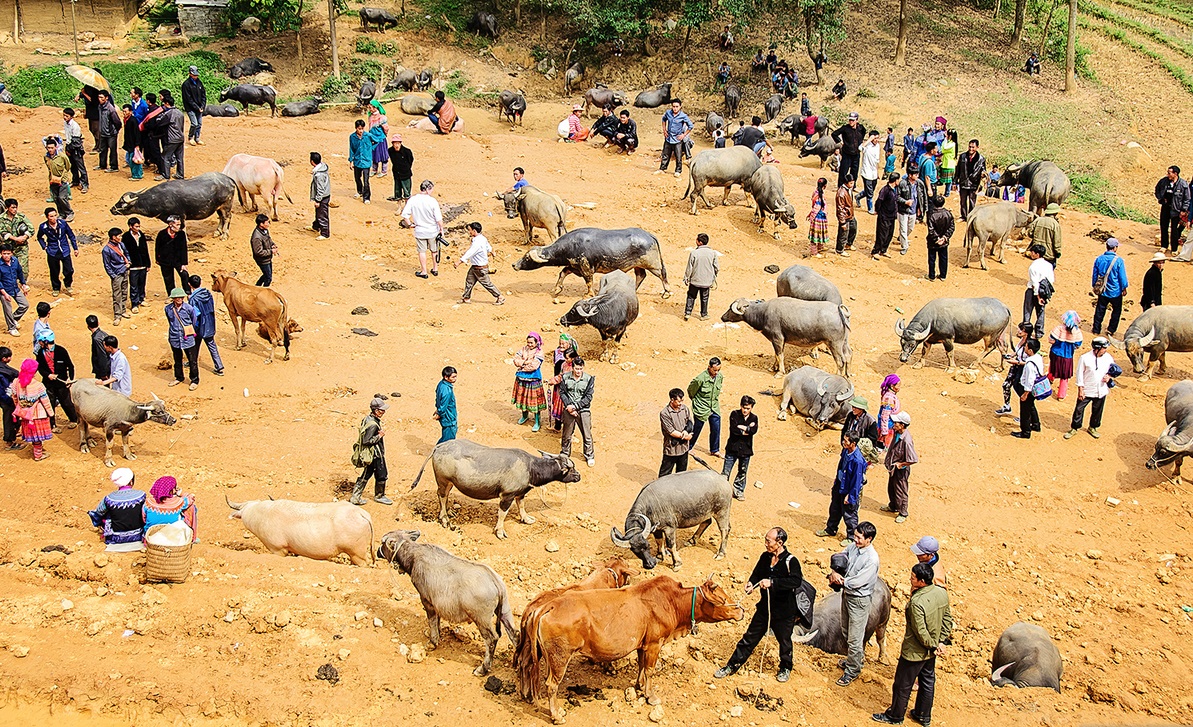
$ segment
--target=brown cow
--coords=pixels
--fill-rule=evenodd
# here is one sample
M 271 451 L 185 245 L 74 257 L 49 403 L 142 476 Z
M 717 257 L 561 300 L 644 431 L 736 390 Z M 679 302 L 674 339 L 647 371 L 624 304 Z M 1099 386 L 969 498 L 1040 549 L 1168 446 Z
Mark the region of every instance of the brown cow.
M 519 652 L 514 656 L 519 692 L 531 702 L 543 695 L 544 688 L 539 679 L 542 660 L 546 660 L 545 684 L 551 717 L 557 725 L 564 722 L 563 712 L 556 705 L 557 692 L 569 662 L 577 652 L 597 662 L 611 662 L 637 651 L 639 669 L 637 685 L 651 705 L 661 701 L 654 693 L 650 677 L 662 645 L 674 637 L 697 632 L 696 624 L 742 619 L 745 613 L 739 603 L 730 603 L 725 591 L 711 581 L 688 588 L 670 578 L 662 576 L 623 589 L 567 592 L 560 596 L 533 615 L 526 627 L 534 630 L 534 646 L 525 657 Z
M 223 293 L 223 299 L 236 335 L 236 350 L 242 350 L 246 345 L 245 330 L 247 322 L 257 322 L 264 326 L 265 337 L 269 343 L 269 352 L 265 364 L 272 363 L 275 348 L 281 344 L 285 349 L 284 361 L 290 359 L 290 319 L 285 299 L 273 289 L 248 285 L 220 268 L 212 274 L 212 290 Z

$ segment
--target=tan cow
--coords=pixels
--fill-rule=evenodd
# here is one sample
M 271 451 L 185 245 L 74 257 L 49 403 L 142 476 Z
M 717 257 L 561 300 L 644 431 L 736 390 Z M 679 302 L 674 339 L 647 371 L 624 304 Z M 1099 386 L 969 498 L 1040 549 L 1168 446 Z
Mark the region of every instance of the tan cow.
M 261 196 L 269 207 L 272 220 L 278 221 L 277 206 L 279 198 L 284 196 L 288 202 L 293 203 L 283 186 L 284 180 L 284 170 L 275 160 L 246 154 L 235 154 L 229 161 L 222 173 L 234 180 L 237 186 L 238 200 L 243 209 L 249 210 L 244 200 L 246 193 L 253 206 L 251 211 L 258 212 L 257 195 Z
M 275 348 L 281 344 L 285 349 L 284 361 L 290 359 L 290 319 L 285 299 L 271 288 L 259 287 L 244 283 L 220 268 L 212 274 L 212 290 L 223 293 L 223 299 L 236 335 L 236 350 L 242 350 L 246 345 L 245 330 L 247 321 L 261 323 L 269 343 L 269 353 L 264 363 L 272 363 Z

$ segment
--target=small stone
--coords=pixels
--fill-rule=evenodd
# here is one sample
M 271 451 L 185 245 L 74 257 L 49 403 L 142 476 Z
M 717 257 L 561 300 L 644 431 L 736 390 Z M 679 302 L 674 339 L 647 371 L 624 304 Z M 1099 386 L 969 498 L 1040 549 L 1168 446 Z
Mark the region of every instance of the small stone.
M 361 621 L 367 617 L 367 611 L 359 611 L 354 614 L 354 621 Z
M 350 657 L 351 651 L 347 648 L 338 650 L 338 657 L 341 661 L 345 661 Z
M 493 694 L 499 694 L 503 687 L 503 683 L 501 679 L 495 676 L 489 676 L 484 685 L 485 690 Z
M 63 611 L 67 611 L 73 609 L 74 605 L 72 601 L 68 599 L 63 599 L 61 602 L 61 607 Z
M 753 486 L 758 489 L 763 489 L 764 485 L 762 481 L 755 481 Z
M 352 315 L 369 315 L 370 312 L 368 308 L 363 306 L 358 306 L 349 313 Z
M 99 553 L 94 557 L 93 561 L 95 566 L 101 568 L 106 567 L 109 561 L 107 556 L 103 553 Z
M 1105 501 L 1108 506 L 1112 507 L 1116 507 L 1121 504 L 1121 500 L 1113 497 L 1107 497 Z
M 549 540 L 545 545 L 545 550 L 552 553 L 557 552 L 561 549 L 557 542 L 553 540 Z
M 374 627 L 379 628 L 383 627 L 383 623 L 382 618 L 374 617 L 373 622 Z
M 948 390 L 943 390 L 940 392 L 940 396 L 944 397 L 948 397 L 949 395 L 947 391 Z
M 1032 612 L 1032 620 L 1039 622 L 1044 620 L 1044 613 L 1039 610 Z
M 406 657 L 410 653 L 410 649 L 408 645 L 404 643 L 400 643 L 398 647 L 398 651 L 401 656 Z
M 414 644 L 409 647 L 409 652 L 405 655 L 408 663 L 422 663 L 426 658 L 426 650 L 424 646 L 420 644 Z
M 1089 549 L 1086 554 L 1087 558 L 1094 560 L 1100 560 L 1102 557 L 1102 551 L 1095 549 Z
M 291 615 L 289 611 L 282 611 L 275 616 L 274 621 L 274 625 L 278 628 L 284 628 L 291 623 Z
M 334 685 L 339 681 L 339 677 L 338 670 L 330 663 L 326 663 L 319 667 L 316 674 L 316 678 L 320 680 L 328 681 Z
M 743 712 L 743 707 L 740 705 L 735 705 L 730 709 L 729 713 L 732 718 L 738 718 L 742 716 Z
M 351 329 L 351 333 L 367 337 L 374 337 L 379 335 L 377 333 L 369 329 L 361 327 L 355 327 Z
M 109 589 L 103 586 L 101 586 L 96 589 L 96 595 L 101 597 L 105 596 L 109 593 Z
M 9 648 L 10 652 L 17 658 L 23 658 L 27 656 L 29 652 L 29 647 L 18 645 L 10 645 Z
M 236 617 L 235 612 L 229 610 L 223 618 L 224 622 L 232 623 Z
M 637 693 L 634 687 L 626 687 L 624 694 L 625 701 L 628 703 L 634 703 L 637 698 Z

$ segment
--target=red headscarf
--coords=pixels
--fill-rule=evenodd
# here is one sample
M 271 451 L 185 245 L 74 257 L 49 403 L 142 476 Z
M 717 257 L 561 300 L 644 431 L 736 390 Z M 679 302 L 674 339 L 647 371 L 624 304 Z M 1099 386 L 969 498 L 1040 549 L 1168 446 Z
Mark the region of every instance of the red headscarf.
M 18 378 L 19 383 L 22 388 L 27 387 L 32 381 L 38 369 L 38 365 L 36 359 L 25 359 L 22 363 Z
M 174 494 L 177 488 L 177 483 L 175 478 L 171 476 L 164 476 L 157 479 L 153 485 L 150 492 L 155 501 L 159 503 L 163 502 Z

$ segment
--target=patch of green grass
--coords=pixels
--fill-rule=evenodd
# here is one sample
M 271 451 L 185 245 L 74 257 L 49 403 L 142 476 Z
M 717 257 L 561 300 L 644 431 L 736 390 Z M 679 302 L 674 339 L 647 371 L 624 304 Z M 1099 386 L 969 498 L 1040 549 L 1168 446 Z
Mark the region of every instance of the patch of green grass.
M 1154 0 L 1150 2 L 1144 2 L 1140 0 L 1111 0 L 1116 4 L 1185 24 L 1193 25 L 1193 13 L 1188 12 L 1188 6 L 1178 3 L 1171 3 L 1160 0 Z
M 862 87 L 856 91 L 856 97 L 861 98 L 870 99 L 874 99 L 878 98 L 878 94 L 872 90 L 866 87 Z
M 1157 42 L 1181 53 L 1188 57 L 1193 58 L 1193 44 L 1181 41 L 1172 37 L 1163 31 L 1150 25 L 1126 17 L 1095 4 L 1087 2 L 1082 2 L 1080 7 L 1083 12 L 1114 25 L 1128 28 Z
M 319 95 L 327 102 L 333 102 L 349 95 L 353 90 L 347 76 L 342 74 L 339 78 L 330 74 L 323 82 L 320 88 Z
M 1189 92 L 1193 94 L 1193 78 L 1181 67 L 1173 63 L 1164 55 L 1147 47 L 1126 35 L 1121 29 L 1079 18 L 1081 27 L 1099 32 L 1127 47 L 1151 59 L 1161 66 Z
M 357 38 L 355 44 L 355 49 L 357 53 L 373 55 L 382 55 L 390 57 L 396 56 L 398 52 L 397 44 L 392 41 L 385 41 L 378 43 L 370 38 L 362 36 Z
M 350 78 L 357 80 L 363 78 L 367 78 L 379 83 L 384 79 L 382 63 L 374 59 L 358 56 L 353 56 L 346 62 L 346 71 Z
M 1082 210 L 1115 218 L 1148 224 L 1156 224 L 1158 220 L 1149 214 L 1110 200 L 1108 196 L 1111 190 L 1110 182 L 1093 171 L 1069 174 L 1072 189 L 1066 204 Z

